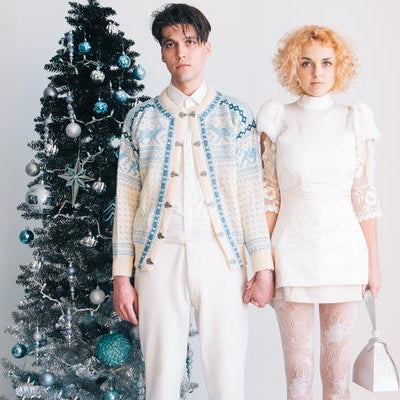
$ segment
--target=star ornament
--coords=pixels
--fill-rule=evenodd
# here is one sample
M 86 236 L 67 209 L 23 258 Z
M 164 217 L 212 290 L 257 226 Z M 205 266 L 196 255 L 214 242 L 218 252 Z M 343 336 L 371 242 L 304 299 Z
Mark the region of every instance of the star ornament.
M 72 193 L 72 206 L 76 205 L 75 204 L 79 189 L 80 188 L 86 189 L 86 182 L 95 180 L 89 176 L 85 175 L 86 171 L 82 166 L 82 164 L 78 158 L 75 164 L 74 168 L 67 167 L 65 174 L 57 175 L 61 178 L 67 180 L 66 186 L 71 187 Z

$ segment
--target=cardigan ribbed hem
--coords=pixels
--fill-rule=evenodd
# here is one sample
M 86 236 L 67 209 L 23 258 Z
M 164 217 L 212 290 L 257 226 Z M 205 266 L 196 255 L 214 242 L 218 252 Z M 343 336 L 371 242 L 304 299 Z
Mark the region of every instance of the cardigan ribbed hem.
M 255 273 L 259 271 L 267 269 L 272 270 L 274 270 L 273 258 L 269 249 L 264 249 L 266 250 L 259 250 L 251 253 L 250 255 L 252 270 Z
M 128 255 L 118 255 L 113 257 L 112 274 L 113 277 L 118 276 L 126 276 L 131 277 L 133 274 L 132 269 L 133 271 L 133 258 L 135 257 Z

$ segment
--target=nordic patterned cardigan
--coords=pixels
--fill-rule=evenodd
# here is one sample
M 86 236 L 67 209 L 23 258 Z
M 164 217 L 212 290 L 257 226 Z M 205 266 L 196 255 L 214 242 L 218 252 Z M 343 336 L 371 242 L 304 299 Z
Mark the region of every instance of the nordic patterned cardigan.
M 165 89 L 161 95 L 141 104 L 130 111 L 125 119 L 123 136 L 121 140 L 118 167 L 116 203 L 113 234 L 113 275 L 131 276 L 133 267 L 145 270 L 156 270 L 158 259 L 163 257 L 157 250 L 158 244 L 164 237 L 174 199 L 176 177 L 181 169 L 183 136 L 189 127 L 192 137 L 194 158 L 202 190 L 214 232 L 225 254 L 231 269 L 236 269 L 246 265 L 245 247 L 249 253 L 253 271 L 273 268 L 268 230 L 265 216 L 259 139 L 252 114 L 243 104 L 208 87 L 207 94 L 201 104 L 187 110 L 174 104 L 168 97 Z

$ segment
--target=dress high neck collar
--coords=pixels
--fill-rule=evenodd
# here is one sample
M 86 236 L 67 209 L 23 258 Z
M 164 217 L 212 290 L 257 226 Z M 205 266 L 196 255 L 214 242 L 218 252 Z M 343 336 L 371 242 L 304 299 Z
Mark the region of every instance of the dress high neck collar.
M 334 102 L 330 94 L 329 93 L 323 96 L 317 97 L 316 97 L 305 95 L 301 96 L 297 102 L 299 106 L 305 109 L 312 110 L 322 110 L 330 108 L 334 103 Z

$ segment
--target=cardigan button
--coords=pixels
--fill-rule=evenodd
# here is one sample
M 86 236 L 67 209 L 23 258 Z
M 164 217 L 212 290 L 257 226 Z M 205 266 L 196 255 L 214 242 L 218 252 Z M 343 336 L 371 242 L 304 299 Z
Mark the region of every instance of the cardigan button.
M 151 265 L 153 265 L 154 264 L 152 260 L 150 259 L 152 258 L 147 258 L 146 263 L 146 264 Z
M 170 175 L 172 177 L 176 177 L 180 175 L 177 173 L 178 172 L 172 171 Z
M 184 143 L 182 142 L 176 141 L 175 144 L 176 147 L 183 147 L 184 145 Z
M 164 207 L 167 208 L 171 208 L 172 206 L 168 201 L 164 203 Z
M 207 176 L 207 172 L 204 170 L 200 172 L 200 176 L 204 177 Z
M 157 236 L 158 239 L 164 239 L 165 237 L 164 236 L 160 231 Z
M 193 143 L 194 146 L 199 147 L 201 144 L 201 142 L 199 141 L 197 141 Z
M 196 115 L 195 111 L 191 111 L 189 114 L 190 117 L 195 117 Z
M 180 112 L 179 115 L 180 118 L 183 118 L 187 116 L 189 114 L 183 113 L 185 112 Z

